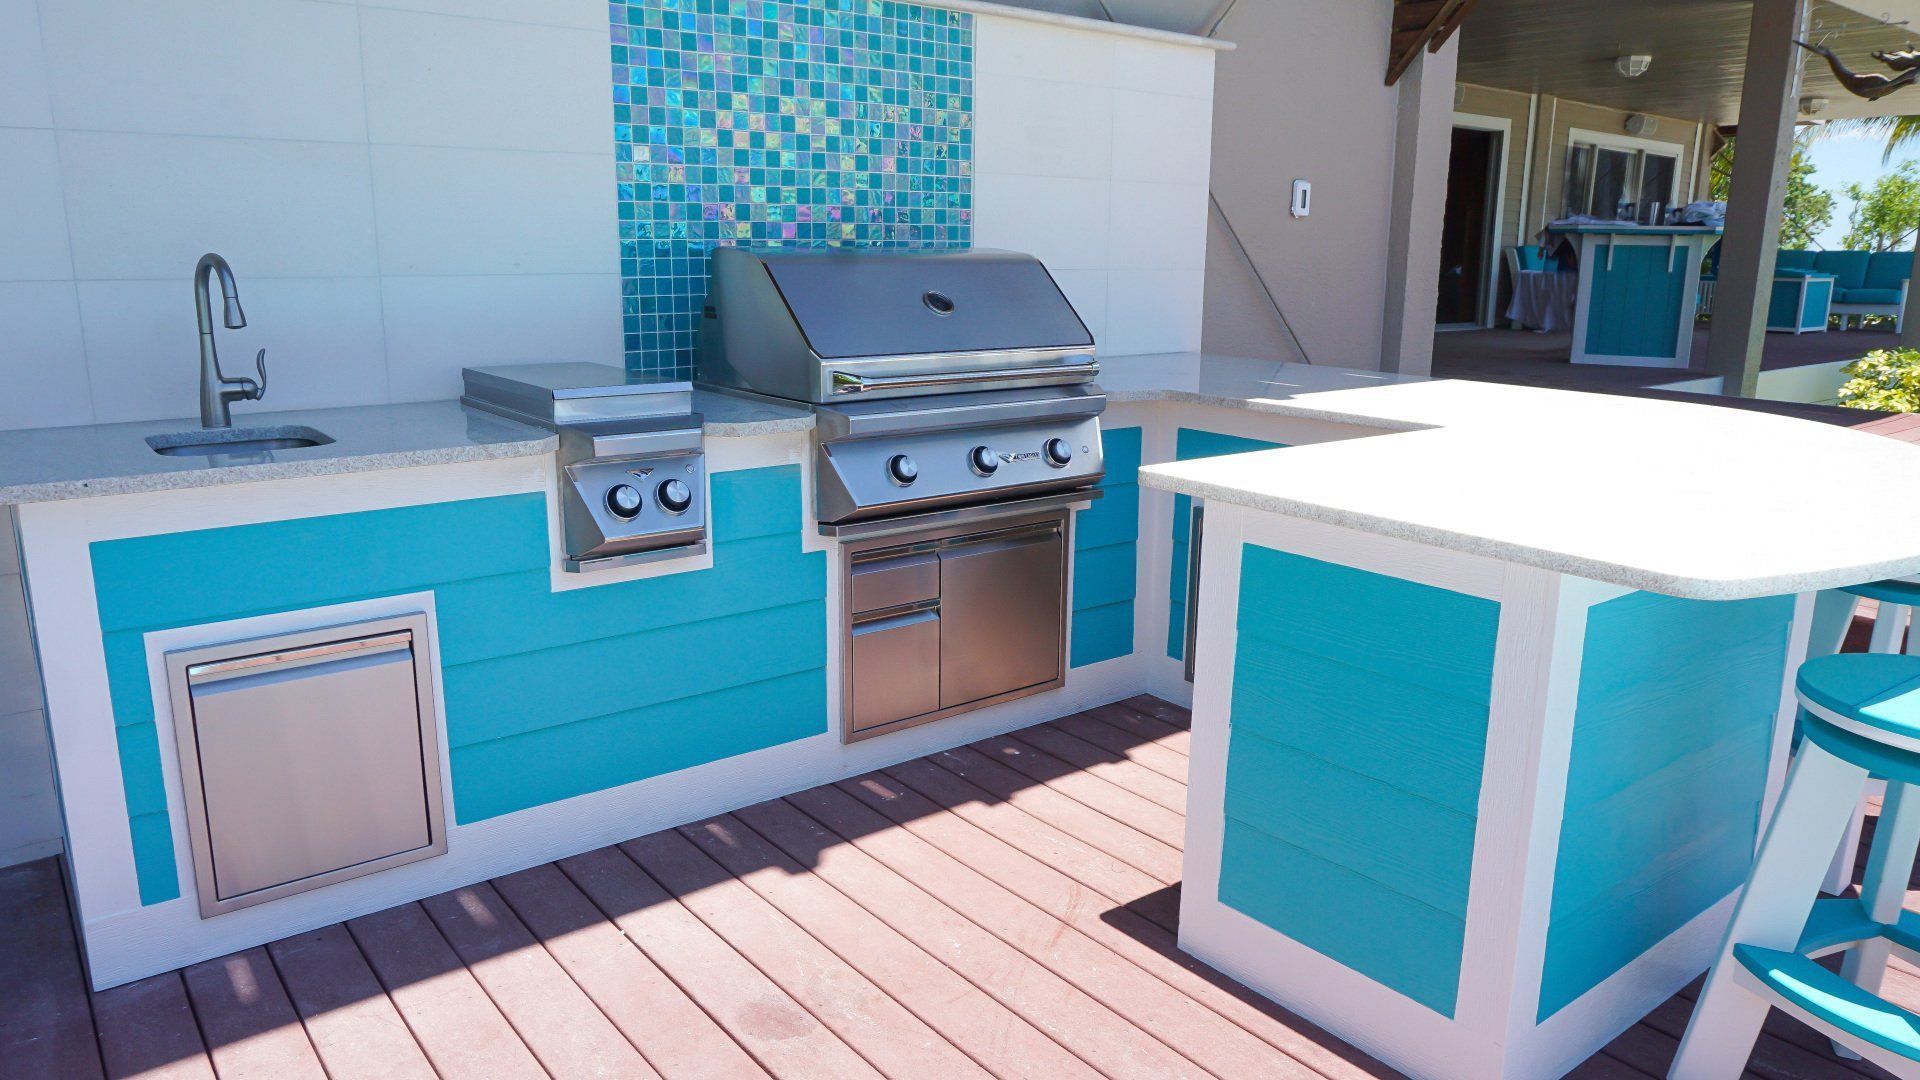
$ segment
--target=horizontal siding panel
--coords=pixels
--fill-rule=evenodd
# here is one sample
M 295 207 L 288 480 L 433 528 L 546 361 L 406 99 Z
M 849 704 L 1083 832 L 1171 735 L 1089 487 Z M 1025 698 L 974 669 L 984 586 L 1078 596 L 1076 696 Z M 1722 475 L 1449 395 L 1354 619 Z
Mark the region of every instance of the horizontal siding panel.
M 123 786 L 129 814 L 164 813 L 167 806 L 157 726 L 153 722 L 115 728 L 116 744 L 122 770 Z
M 260 611 L 262 597 L 272 597 L 275 610 L 295 609 L 351 598 L 417 590 L 433 584 L 542 567 L 548 559 L 544 494 L 522 494 L 97 542 L 90 547 L 102 630 L 189 625 Z M 152 588 L 154 567 L 166 567 L 167 589 Z M 297 557 L 324 551 L 325 559 Z
M 457 747 L 699 695 L 822 665 L 825 655 L 826 616 L 823 603 L 810 602 L 757 611 L 446 668 L 444 672 L 448 738 Z
M 1075 517 L 1075 547 L 1082 550 L 1118 543 L 1133 543 L 1138 538 L 1139 490 L 1135 483 L 1115 484 L 1101 483 L 1103 497 L 1095 501 L 1089 509 L 1078 512 Z
M 1256 655 L 1267 649 L 1289 649 L 1337 660 L 1367 671 L 1390 674 L 1395 681 L 1484 704 L 1491 700 L 1492 642 L 1500 613 L 1495 601 L 1248 544 L 1243 562 L 1243 580 L 1251 575 L 1245 563 L 1255 564 L 1251 574 L 1277 583 L 1240 609 L 1239 630 L 1244 652 Z
M 1072 638 L 1070 646 L 1070 665 L 1076 668 L 1128 655 L 1133 651 L 1132 642 L 1135 609 L 1132 600 L 1075 611 L 1072 621 Z
M 1117 478 L 1119 483 L 1133 483 L 1138 470 L 1143 463 L 1143 430 L 1138 426 L 1121 428 L 1102 428 L 1102 449 L 1107 475 L 1110 479 Z
M 1246 731 L 1378 779 L 1464 814 L 1476 814 L 1484 757 L 1487 704 L 1443 695 L 1371 670 L 1296 651 L 1257 644 L 1240 655 L 1235 663 L 1246 668 L 1247 678 L 1236 678 L 1231 705 L 1235 732 Z
M 1219 901 L 1443 1015 L 1452 1016 L 1458 991 L 1459 961 L 1464 945 L 1464 922 L 1274 838 L 1231 817 L 1225 823 Z
M 118 726 L 151 725 L 156 721 L 149 687 L 144 631 L 115 631 L 103 635 L 103 646 L 115 721 Z
M 1469 882 L 1459 869 L 1471 863 L 1476 816 L 1455 811 L 1386 783 L 1248 733 L 1236 726 L 1232 734 L 1227 770 L 1225 815 L 1257 828 L 1304 851 L 1460 919 L 1465 918 Z
M 176 899 L 181 895 L 170 819 L 164 811 L 131 816 L 129 822 L 134 855 L 137 886 L 142 904 L 154 904 Z
M 1135 547 L 1131 542 L 1083 550 L 1077 553 L 1072 588 L 1072 606 L 1076 611 L 1133 599 L 1135 594 Z
M 798 536 L 803 524 L 800 465 L 786 465 L 765 468 L 714 473 L 711 477 L 712 537 L 717 543 L 775 535 Z
M 660 775 L 827 732 L 824 667 L 709 694 L 453 750 L 455 819 L 464 824 Z
M 802 552 L 796 534 L 723 542 L 714 546 L 713 561 L 718 572 L 681 574 L 554 593 L 547 570 L 449 584 L 435 591 L 443 663 L 452 666 L 664 627 L 678 623 L 825 598 L 826 588 L 826 554 Z M 496 618 L 502 612 L 513 612 L 513 618 Z

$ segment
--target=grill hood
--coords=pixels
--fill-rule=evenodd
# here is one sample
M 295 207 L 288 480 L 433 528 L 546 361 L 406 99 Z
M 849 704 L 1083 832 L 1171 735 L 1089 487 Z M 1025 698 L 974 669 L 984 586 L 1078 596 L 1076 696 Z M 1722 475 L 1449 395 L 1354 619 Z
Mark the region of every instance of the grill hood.
M 712 252 L 710 291 L 701 324 L 699 381 L 759 394 L 814 403 L 967 390 L 1089 382 L 1096 373 L 1093 338 L 1044 266 L 1031 256 L 1003 251 L 914 252 L 866 249 L 754 250 L 723 247 Z

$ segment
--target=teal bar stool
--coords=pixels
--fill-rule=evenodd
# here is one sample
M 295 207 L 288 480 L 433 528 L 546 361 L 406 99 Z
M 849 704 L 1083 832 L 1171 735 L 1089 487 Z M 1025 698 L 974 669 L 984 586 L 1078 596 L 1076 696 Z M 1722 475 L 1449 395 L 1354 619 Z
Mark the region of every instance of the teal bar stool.
M 1887 579 L 1823 593 L 1817 601 L 1808 658 L 1839 652 L 1859 597 L 1877 601 L 1878 609 L 1867 648 L 1870 653 L 1894 653 L 1904 650 L 1920 655 L 1920 633 L 1909 634 L 1913 612 L 1920 604 L 1920 579 Z M 1852 884 L 1865 810 L 1863 799 L 1838 845 L 1822 890 L 1837 895 Z
M 1825 656 L 1805 662 L 1795 678 L 1805 736 L 1669 1075 L 1677 1080 L 1737 1077 L 1743 1072 L 1769 1008 L 1780 1008 L 1820 1031 L 1842 1048 L 1904 1077 L 1920 1077 L 1920 1017 L 1877 996 L 1891 949 L 1920 953 L 1920 916 L 1901 911 L 1920 839 L 1920 694 L 1920 655 L 1869 653 Z M 1873 774 L 1887 778 L 1888 795 L 1871 852 L 1861 898 L 1819 898 L 1819 885 L 1831 852 Z M 1827 970 L 1815 958 L 1840 951 L 1848 953 L 1840 975 Z

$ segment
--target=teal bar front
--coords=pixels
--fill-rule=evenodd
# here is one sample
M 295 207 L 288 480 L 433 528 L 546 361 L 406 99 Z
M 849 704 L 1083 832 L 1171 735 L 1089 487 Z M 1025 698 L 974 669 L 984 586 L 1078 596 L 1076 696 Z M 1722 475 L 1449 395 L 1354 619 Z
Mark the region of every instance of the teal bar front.
M 1706 248 L 1719 238 L 1718 230 L 1694 227 L 1648 227 L 1621 224 L 1553 228 L 1551 232 L 1577 248 L 1579 281 L 1571 357 L 1573 363 L 1682 368 L 1689 366 L 1698 301 L 1701 262 Z

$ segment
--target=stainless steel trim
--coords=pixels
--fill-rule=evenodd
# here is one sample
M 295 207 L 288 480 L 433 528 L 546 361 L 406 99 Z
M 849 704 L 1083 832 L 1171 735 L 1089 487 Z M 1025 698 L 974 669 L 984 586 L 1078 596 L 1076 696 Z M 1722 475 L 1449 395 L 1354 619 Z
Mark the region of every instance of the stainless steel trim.
M 298 649 L 284 650 L 225 660 L 192 665 L 185 669 L 189 682 L 196 684 L 211 682 L 268 667 L 290 668 L 350 654 L 369 655 L 408 647 L 414 639 L 411 630 L 352 640 L 332 642 Z
M 558 428 L 562 459 L 570 463 L 590 459 L 602 459 L 689 452 L 702 449 L 702 418 L 700 414 L 680 413 L 671 418 L 668 426 L 636 429 L 632 425 L 617 422 L 569 425 Z
M 937 398 L 909 398 L 816 406 L 816 434 L 824 442 L 898 434 L 918 435 L 934 431 L 1026 422 L 1097 416 L 1103 413 L 1107 399 L 1097 386 L 1055 389 L 1013 399 L 994 394 L 944 395 Z
M 861 540 L 907 533 L 950 525 L 964 525 L 1032 512 L 1063 508 L 1080 508 L 1104 497 L 1104 490 L 1090 487 L 1025 499 L 1011 500 L 910 515 L 836 525 L 821 522 L 818 534 L 844 541 Z
M 199 914 L 203 919 L 443 854 L 448 850 L 443 791 L 445 773 L 433 683 L 436 661 L 426 614 L 412 614 L 334 625 L 249 640 L 230 641 L 170 652 L 165 655 L 172 718 Z M 359 660 L 388 650 L 377 648 L 324 652 L 325 646 L 346 641 L 385 643 L 401 637 L 412 650 L 412 675 L 421 768 L 420 784 L 428 831 L 427 844 L 226 898 L 218 896 L 195 715 L 193 668 L 217 668 L 223 660 L 276 656 L 297 656 L 288 666 Z M 264 663 L 234 674 L 271 677 L 271 667 Z
M 1078 379 L 1089 381 L 1098 376 L 1101 366 L 1096 362 L 1042 367 L 995 370 L 968 370 L 916 375 L 884 376 L 865 376 L 838 370 L 829 371 L 835 395 L 860 394 L 883 390 L 916 389 L 1010 381 Z
M 693 543 L 645 551 L 587 559 L 568 558 L 563 561 L 563 571 L 570 573 L 580 573 L 647 564 L 677 559 L 695 557 L 706 554 L 708 547 L 706 541 L 701 540 Z
M 1204 505 L 1196 498 L 1191 504 L 1183 657 L 1184 679 L 1190 683 L 1195 680 L 1196 664 L 1195 656 L 1199 624 L 1198 618 L 1204 520 Z

